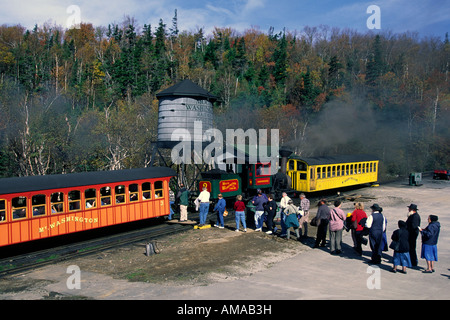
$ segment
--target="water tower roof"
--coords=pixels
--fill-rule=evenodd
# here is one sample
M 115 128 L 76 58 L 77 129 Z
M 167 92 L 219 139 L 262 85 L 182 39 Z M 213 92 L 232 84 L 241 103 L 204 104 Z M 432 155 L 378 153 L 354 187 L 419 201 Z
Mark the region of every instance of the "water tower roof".
M 171 97 L 173 96 L 178 97 L 182 96 L 183 97 L 192 97 L 203 98 L 208 100 L 213 101 L 217 100 L 217 97 L 211 94 L 207 91 L 190 80 L 186 79 L 172 86 L 167 89 L 162 91 L 155 96 L 159 99 L 165 97 Z

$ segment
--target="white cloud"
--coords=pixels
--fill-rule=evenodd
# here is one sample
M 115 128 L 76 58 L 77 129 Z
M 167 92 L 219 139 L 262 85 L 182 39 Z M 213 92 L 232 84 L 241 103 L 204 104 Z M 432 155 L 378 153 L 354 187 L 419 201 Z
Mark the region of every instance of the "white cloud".
M 325 25 L 343 28 L 352 28 L 365 32 L 368 15 L 366 11 L 368 6 L 374 4 L 381 8 L 381 29 L 396 32 L 421 30 L 437 23 L 445 25 L 450 15 L 450 6 L 442 4 L 442 1 L 428 0 L 367 0 L 363 1 L 353 0 L 338 1 L 330 0 L 279 0 L 275 1 L 261 0 L 101 0 L 22 0 L 18 1 L 4 0 L 0 14 L 0 24 L 5 23 L 11 25 L 20 24 L 29 29 L 33 28 L 35 24 L 42 25 L 47 21 L 67 28 L 67 20 L 74 14 L 66 11 L 69 6 L 76 5 L 80 8 L 80 18 L 82 22 L 89 22 L 96 26 L 106 26 L 111 23 L 121 23 L 127 15 L 136 19 L 139 25 L 150 24 L 155 28 L 161 18 L 169 28 L 176 8 L 178 12 L 178 26 L 180 30 L 192 31 L 202 27 L 207 34 L 217 27 L 231 27 L 242 32 L 252 26 L 259 26 L 265 29 L 272 25 L 279 30 L 284 27 L 290 30 L 301 30 L 305 25 L 314 26 Z
M 251 11 L 255 9 L 264 8 L 265 6 L 265 0 L 248 0 L 244 7 L 244 11 Z

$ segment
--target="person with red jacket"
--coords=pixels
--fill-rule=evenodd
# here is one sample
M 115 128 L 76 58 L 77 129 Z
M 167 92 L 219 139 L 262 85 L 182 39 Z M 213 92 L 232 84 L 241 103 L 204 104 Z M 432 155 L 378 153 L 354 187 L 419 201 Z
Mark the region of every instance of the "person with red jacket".
M 244 229 L 243 230 L 244 232 L 248 231 L 246 230 L 245 211 L 245 205 L 243 201 L 242 200 L 242 196 L 240 195 L 239 194 L 236 198 L 237 200 L 234 205 L 235 214 L 236 230 L 237 231 L 239 231 L 239 226 L 240 220 L 242 224 Z
M 359 202 L 354 204 L 355 205 L 355 209 L 352 213 L 352 233 L 355 243 L 355 250 L 361 257 L 362 253 L 362 247 L 363 233 L 364 227 L 359 224 L 362 218 L 367 218 L 367 215 L 364 210 L 364 205 Z

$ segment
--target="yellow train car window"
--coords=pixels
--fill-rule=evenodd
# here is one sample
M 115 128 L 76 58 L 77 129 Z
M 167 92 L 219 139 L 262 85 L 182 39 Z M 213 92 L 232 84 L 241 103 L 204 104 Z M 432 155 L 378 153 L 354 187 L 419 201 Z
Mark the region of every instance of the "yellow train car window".
M 297 171 L 307 171 L 307 168 L 306 163 L 299 161 L 297 161 Z
M 5 222 L 7 221 L 6 212 L 6 201 L 4 200 L 0 200 L 0 223 Z
M 317 179 L 321 179 L 321 169 L 319 166 L 317 169 Z
M 162 198 L 164 197 L 163 182 L 161 181 L 157 181 L 154 183 L 155 191 L 155 198 Z
M 350 166 L 348 165 L 346 165 L 346 169 L 345 174 L 346 176 L 350 174 L 350 170 L 349 172 L 350 169 Z
M 293 160 L 289 160 L 288 165 L 288 170 L 293 171 L 295 170 L 295 161 Z
M 88 209 L 92 209 L 97 207 L 96 189 L 92 188 L 85 190 L 85 208 Z
M 142 183 L 142 190 L 143 200 L 150 200 L 151 198 L 151 183 L 149 182 L 146 182 Z
M 27 198 L 23 196 L 19 196 L 12 199 L 12 208 L 13 220 L 23 219 L 27 217 Z
M 129 186 L 130 202 L 134 202 L 139 200 L 139 195 L 138 190 L 139 192 L 138 185 L 139 184 L 130 184 Z
M 73 190 L 68 193 L 69 212 L 70 211 L 77 211 L 81 209 L 81 195 L 80 191 L 76 190 Z
M 338 164 L 337 169 L 336 175 L 338 178 L 341 174 L 341 166 L 339 165 Z
M 374 163 L 374 172 L 377 172 L 377 163 Z
M 112 204 L 111 199 L 111 187 L 107 186 L 106 187 L 102 187 L 100 190 L 100 202 L 102 207 L 104 206 L 108 206 Z
M 60 192 L 55 192 L 54 194 L 53 192 L 50 198 L 51 208 L 51 212 L 52 214 L 56 214 L 64 212 L 64 193 Z
M 46 196 L 42 194 L 38 195 L 36 195 L 32 196 L 32 216 L 34 217 L 41 216 L 46 214 Z
M 327 178 L 331 178 L 331 166 L 328 166 L 327 169 Z
M 370 168 L 370 172 L 373 172 L 373 168 L 372 163 L 370 163 L 369 168 Z
M 120 204 L 125 203 L 125 186 L 123 185 L 119 185 L 115 187 L 115 202 L 116 204 Z

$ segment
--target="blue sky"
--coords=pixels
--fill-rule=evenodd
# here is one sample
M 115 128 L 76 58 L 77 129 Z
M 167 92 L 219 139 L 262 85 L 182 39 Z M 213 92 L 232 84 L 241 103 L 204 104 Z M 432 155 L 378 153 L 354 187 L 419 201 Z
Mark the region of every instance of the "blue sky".
M 79 15 L 82 22 L 90 22 L 97 26 L 106 26 L 110 23 L 121 23 L 126 15 L 134 17 L 139 25 L 149 24 L 156 28 L 160 18 L 170 27 L 175 8 L 178 12 L 179 30 L 194 31 L 202 27 L 208 35 L 216 27 L 231 27 L 240 32 L 255 26 L 265 33 L 272 25 L 277 33 L 285 28 L 289 31 L 302 31 L 304 26 L 317 27 L 321 25 L 343 29 L 350 28 L 362 32 L 368 31 L 366 20 L 372 15 L 366 11 L 369 6 L 374 5 L 380 7 L 381 32 L 386 31 L 397 33 L 408 31 L 418 32 L 420 36 L 437 36 L 443 39 L 445 32 L 450 31 L 450 0 L 390 0 L 370 1 L 342 0 L 196 0 L 110 0 L 106 1 L 92 0 L 1 0 L 0 23 L 11 25 L 20 24 L 31 29 L 35 24 L 42 25 L 46 22 L 66 26 L 75 15 Z M 75 4 L 79 10 L 79 14 L 70 8 Z

